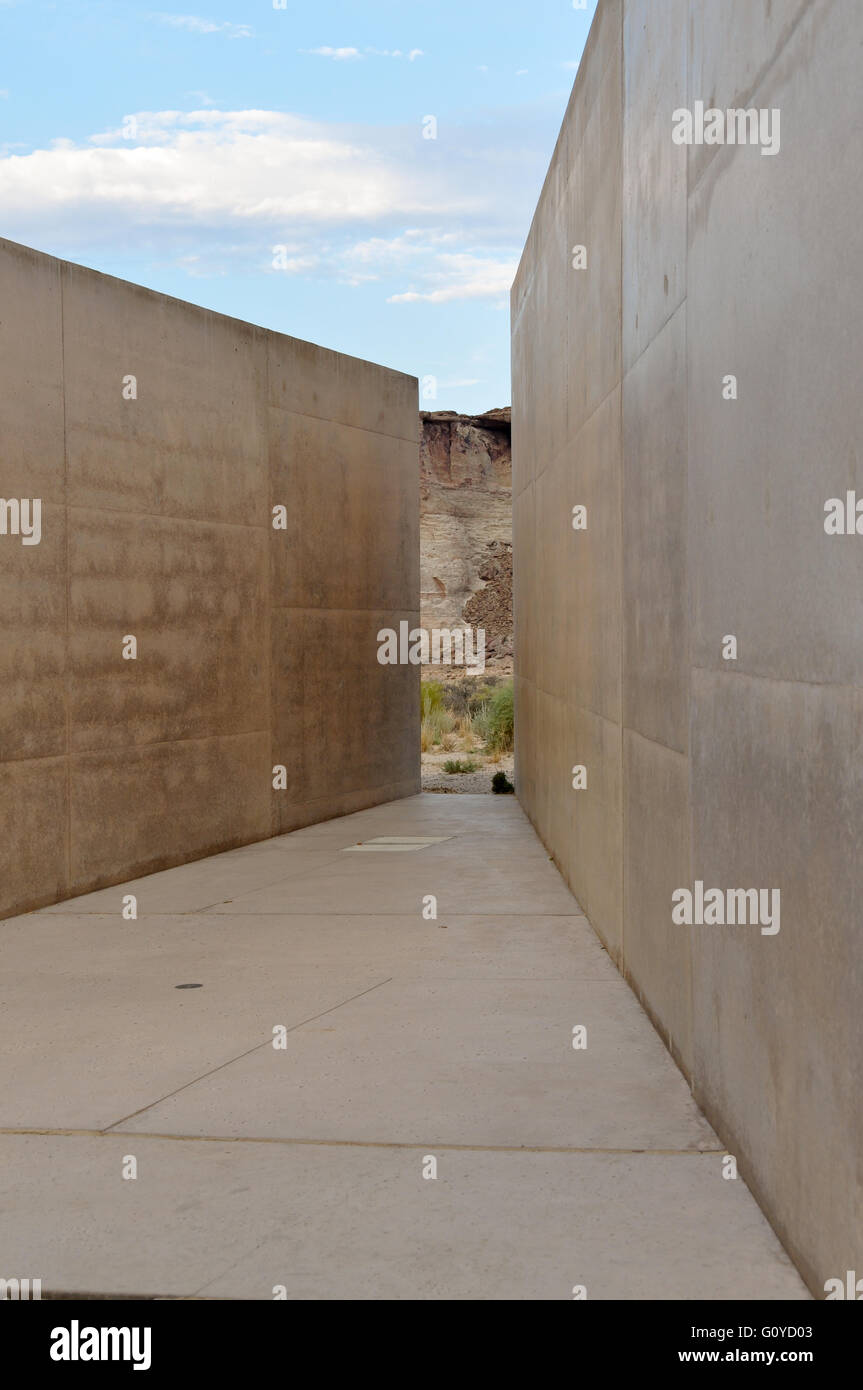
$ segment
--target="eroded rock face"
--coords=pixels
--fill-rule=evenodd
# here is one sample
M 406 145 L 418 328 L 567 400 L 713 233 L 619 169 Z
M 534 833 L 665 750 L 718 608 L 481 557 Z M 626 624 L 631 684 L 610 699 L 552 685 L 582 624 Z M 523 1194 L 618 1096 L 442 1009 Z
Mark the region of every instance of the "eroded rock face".
M 469 417 L 451 412 L 421 412 L 421 620 L 424 628 L 455 628 L 466 623 L 486 630 L 486 661 L 499 671 L 512 669 L 512 520 L 510 411 L 509 407 Z

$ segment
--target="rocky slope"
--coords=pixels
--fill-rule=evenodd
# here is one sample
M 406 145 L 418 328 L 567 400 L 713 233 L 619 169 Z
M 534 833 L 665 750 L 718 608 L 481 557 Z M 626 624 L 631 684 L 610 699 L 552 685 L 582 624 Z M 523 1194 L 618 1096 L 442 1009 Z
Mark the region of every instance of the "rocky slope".
M 486 667 L 500 675 L 512 669 L 512 517 L 510 411 L 508 407 L 471 417 L 446 411 L 421 412 L 420 466 L 421 472 L 421 622 L 425 628 L 455 628 L 466 624 L 486 630 Z M 435 668 L 435 675 L 447 676 L 447 668 Z

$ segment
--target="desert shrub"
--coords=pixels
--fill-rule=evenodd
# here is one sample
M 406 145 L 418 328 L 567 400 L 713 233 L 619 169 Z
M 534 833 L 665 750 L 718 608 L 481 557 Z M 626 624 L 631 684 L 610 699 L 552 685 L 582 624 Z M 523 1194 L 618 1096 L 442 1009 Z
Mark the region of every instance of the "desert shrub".
M 448 774 L 456 774 L 471 773 L 478 770 L 478 764 L 471 760 L 458 760 L 448 759 L 443 766 L 444 772 Z
M 445 694 L 443 685 L 440 681 L 430 680 L 421 682 L 421 716 L 424 720 L 436 711 L 443 711 L 445 707 Z
M 431 679 L 422 681 L 422 690 L 429 693 L 429 699 L 435 707 L 442 706 L 457 719 L 467 716 L 473 716 L 490 698 L 500 681 L 499 677 L 482 675 L 472 676 L 461 675 L 445 680 Z M 424 704 L 423 713 L 427 712 Z
M 485 709 L 479 717 L 488 752 L 497 753 L 511 751 L 514 741 L 514 719 L 513 684 L 509 682 L 495 689 Z
M 497 794 L 513 794 L 515 789 L 504 771 L 500 770 L 492 777 L 492 791 Z
M 423 718 L 421 726 L 421 744 L 423 751 L 427 751 L 436 745 L 443 744 L 445 738 L 452 735 L 454 727 L 454 719 L 442 706 L 434 709 Z
M 468 712 L 468 704 L 465 678 L 454 680 L 449 680 L 441 682 L 444 706 L 456 720 Z M 473 682 L 467 682 L 468 686 Z
M 461 739 L 466 751 L 471 751 L 474 746 L 477 735 L 473 716 L 469 714 L 465 714 L 456 720 L 456 732 Z
M 497 682 L 488 683 L 484 682 L 475 686 L 468 699 L 468 707 L 471 715 L 475 715 L 485 710 L 494 693 Z

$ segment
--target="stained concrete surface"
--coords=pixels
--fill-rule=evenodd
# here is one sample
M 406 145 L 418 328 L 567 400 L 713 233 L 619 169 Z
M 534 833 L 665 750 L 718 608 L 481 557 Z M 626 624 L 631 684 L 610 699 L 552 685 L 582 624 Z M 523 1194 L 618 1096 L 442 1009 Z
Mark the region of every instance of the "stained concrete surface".
M 424 795 L 381 806 L 6 921 L 0 925 L 0 1047 L 11 1060 L 0 1089 L 2 1276 L 42 1277 L 44 1291 L 268 1300 L 281 1284 L 291 1299 L 570 1299 L 577 1283 L 594 1299 L 806 1299 L 807 1291 L 742 1181 L 722 1179 L 723 1150 L 665 1049 L 512 798 Z M 447 837 L 412 853 L 346 853 L 356 843 L 387 836 Z M 122 919 L 122 898 L 132 892 L 138 899 L 138 920 Z M 423 897 L 438 897 L 438 919 L 423 919 Z M 587 1027 L 587 1050 L 571 1047 L 575 1026 Z M 121 1177 L 127 1155 L 137 1159 L 137 1179 Z M 426 1157 L 438 1159 L 437 1179 L 421 1176 Z M 286 1028 L 286 1049 L 271 1045 L 276 1026 Z
M 42 539 L 25 547 L 15 534 L 0 537 L 0 918 L 419 790 L 419 669 L 379 665 L 377 632 L 419 619 L 418 383 L 409 376 L 232 319 L 0 239 L 0 497 L 42 501 Z M 127 633 L 138 639 L 137 660 L 121 657 Z M 286 529 L 272 527 L 275 506 L 286 508 Z M 286 768 L 286 786 L 272 785 L 276 766 Z M 136 379 L 135 399 L 123 396 L 127 377 Z
M 512 293 L 516 785 L 521 802 L 608 950 L 635 989 L 811 1288 L 861 1265 L 863 1238 L 863 971 L 860 942 L 863 704 L 863 551 L 859 537 L 824 534 L 824 501 L 862 490 L 863 395 L 853 344 L 863 336 L 863 229 L 859 172 L 863 6 L 853 0 L 600 0 Z M 680 926 L 671 921 L 672 893 L 700 879 L 714 886 L 780 889 L 781 932 Z M 675 146 L 671 113 L 696 103 L 781 112 L 781 150 L 772 158 L 748 146 Z M 569 516 L 577 503 L 588 507 L 588 530 L 574 533 Z M 570 768 L 587 767 L 588 789 L 573 790 Z M 723 659 L 724 635 L 738 638 L 737 660 Z M 587 247 L 587 269 L 572 268 L 574 245 Z M 724 399 L 723 379 L 737 377 L 737 400 Z

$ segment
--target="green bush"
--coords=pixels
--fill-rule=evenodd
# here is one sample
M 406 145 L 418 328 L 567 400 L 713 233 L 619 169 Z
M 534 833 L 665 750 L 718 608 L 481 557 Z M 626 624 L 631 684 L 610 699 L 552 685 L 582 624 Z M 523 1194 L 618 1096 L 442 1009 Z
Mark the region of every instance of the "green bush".
M 486 742 L 488 751 L 502 753 L 510 751 L 514 744 L 514 721 L 513 686 L 510 681 L 494 690 L 485 709 L 478 717 Z
M 506 773 L 501 770 L 494 774 L 492 781 L 492 791 L 497 794 L 514 794 L 514 787 L 507 777 Z
M 423 718 L 421 725 L 421 748 L 423 752 L 431 750 L 434 746 L 443 744 L 445 740 L 453 734 L 454 724 L 453 718 L 444 707 L 439 707 Z
M 471 760 L 466 761 L 449 759 L 444 763 L 443 768 L 444 772 L 448 774 L 456 774 L 471 773 L 478 770 L 478 764 Z
M 471 715 L 475 715 L 483 711 L 487 706 L 493 694 L 494 686 L 486 683 L 477 686 L 468 696 L 468 709 Z
M 424 721 L 435 712 L 445 708 L 445 694 L 443 684 L 439 681 L 431 680 L 421 682 L 421 717 Z
M 436 709 L 443 708 L 457 719 L 477 713 L 490 699 L 494 690 L 500 684 L 500 678 L 488 675 L 472 677 L 464 676 L 448 680 L 430 679 L 423 680 L 421 686 L 421 711 L 424 716 Z

